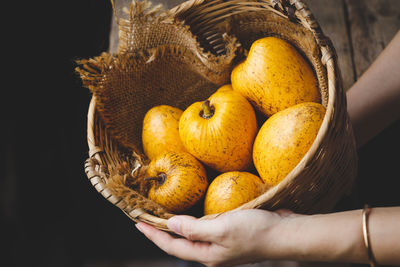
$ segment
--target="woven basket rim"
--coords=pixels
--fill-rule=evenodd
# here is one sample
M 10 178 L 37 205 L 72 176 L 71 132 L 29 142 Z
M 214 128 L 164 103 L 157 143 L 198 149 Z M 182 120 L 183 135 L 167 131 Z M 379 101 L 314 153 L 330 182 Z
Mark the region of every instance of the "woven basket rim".
M 323 33 L 317 22 L 312 15 L 305 3 L 300 0 L 290 0 L 290 3 L 296 7 L 296 12 L 301 11 L 307 14 L 307 19 L 301 20 L 301 24 L 309 30 L 311 30 L 317 42 L 318 47 L 321 53 L 321 61 L 327 71 L 328 91 L 328 100 L 326 106 L 326 112 L 324 116 L 323 121 L 316 137 L 310 148 L 305 155 L 292 171 L 277 185 L 255 199 L 235 209 L 236 210 L 258 207 L 260 207 L 265 200 L 270 198 L 291 182 L 293 178 L 297 176 L 300 171 L 307 166 L 311 159 L 313 157 L 326 134 L 335 110 L 334 105 L 336 101 L 336 92 L 341 85 L 337 81 L 340 77 L 338 71 L 337 60 L 335 52 L 332 44 Z M 94 127 L 96 111 L 95 97 L 93 95 L 89 105 L 87 120 L 87 139 L 89 150 L 89 158 L 95 159 L 99 165 L 104 164 L 99 154 L 103 151 L 96 145 Z M 163 230 L 169 231 L 166 225 L 167 220 L 150 214 L 140 209 L 129 212 L 120 207 L 131 219 L 135 221 L 142 220 L 154 225 Z M 176 13 L 181 11 L 186 8 L 206 2 L 205 0 L 189 0 L 170 10 Z M 214 218 L 220 214 L 202 216 L 201 219 Z M 232 0 L 235 2 L 249 2 L 245 0 Z

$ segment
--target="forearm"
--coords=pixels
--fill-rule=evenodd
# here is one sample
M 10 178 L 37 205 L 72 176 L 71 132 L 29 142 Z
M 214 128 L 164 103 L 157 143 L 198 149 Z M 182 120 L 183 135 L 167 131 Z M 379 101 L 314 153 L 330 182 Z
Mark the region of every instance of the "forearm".
M 277 243 L 277 250 L 287 253 L 277 256 L 287 259 L 302 261 L 343 262 L 364 263 L 368 262 L 367 252 L 363 241 L 362 222 L 362 210 L 355 210 L 343 212 L 321 215 L 301 216 L 292 218 L 288 223 L 282 225 L 285 230 L 280 230 L 281 234 L 281 241 Z M 369 218 L 369 230 L 372 250 L 378 263 L 383 264 L 400 264 L 400 207 L 392 208 L 373 208 Z
M 358 147 L 362 146 L 394 121 L 400 118 L 400 66 L 399 62 L 400 58 L 400 33 L 399 31 L 393 39 L 369 68 L 353 86 L 349 90 L 347 94 L 348 112 L 353 125 L 354 130 Z
M 299 248 L 299 260 L 310 261 L 333 262 L 346 262 L 363 263 L 367 262 L 367 253 L 363 242 L 362 223 L 362 210 L 351 211 L 321 215 L 316 215 L 304 217 L 302 221 L 302 226 L 297 233 L 298 237 L 298 241 L 302 244 Z

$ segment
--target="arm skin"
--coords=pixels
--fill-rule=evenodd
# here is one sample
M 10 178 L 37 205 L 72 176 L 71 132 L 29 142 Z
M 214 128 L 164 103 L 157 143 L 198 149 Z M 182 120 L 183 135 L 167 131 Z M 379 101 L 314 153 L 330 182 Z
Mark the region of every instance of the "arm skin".
M 367 263 L 367 253 L 363 242 L 362 225 L 362 211 L 358 210 L 322 215 L 300 215 L 284 211 L 270 212 L 263 210 L 252 209 L 228 212 L 214 219 L 203 220 L 183 215 L 175 216 L 168 220 L 168 227 L 185 238 L 176 238 L 147 224 L 141 222 L 135 225 L 138 229 L 163 250 L 169 254 L 188 261 L 196 261 L 209 266 L 229 266 L 266 260 L 285 260 L 306 261 Z M 368 219 L 371 244 L 373 252 L 378 263 L 389 265 L 400 265 L 400 207 L 391 207 L 389 208 L 373 208 Z
M 352 87 L 347 92 L 348 112 L 352 122 L 358 147 L 362 146 L 392 123 L 400 118 L 400 30 L 388 45 L 382 52 L 375 61 Z
M 309 215 L 301 215 L 282 210 L 274 212 L 254 209 L 228 212 L 214 219 L 204 220 L 182 215 L 171 217 L 166 226 L 184 238 L 177 238 L 144 223 L 137 223 L 137 228 L 164 251 L 181 259 L 200 262 L 208 266 L 228 266 L 265 260 L 282 260 L 367 263 L 367 252 L 363 242 L 362 225 L 362 210 L 355 210 L 329 214 Z M 400 35 L 399 31 L 392 41 L 360 79 L 347 93 L 349 115 L 352 122 L 358 147 L 360 147 L 400 117 Z M 388 265 L 400 265 L 400 207 L 389 207 L 387 208 L 373 208 L 369 218 L 369 230 L 372 250 L 378 263 Z

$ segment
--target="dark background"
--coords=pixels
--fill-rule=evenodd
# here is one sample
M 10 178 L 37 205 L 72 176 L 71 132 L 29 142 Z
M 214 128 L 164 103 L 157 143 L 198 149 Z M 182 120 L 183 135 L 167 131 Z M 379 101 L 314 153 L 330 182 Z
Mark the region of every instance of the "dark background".
M 93 57 L 108 49 L 108 35 L 110 30 L 111 12 L 110 1 L 88 0 L 74 1 L 34 2 L 21 4 L 8 8 L 16 14 L 10 22 L 20 22 L 20 25 L 14 25 L 7 38 L 11 50 L 6 52 L 11 57 L 6 77 L 10 82 L 8 87 L 3 89 L 1 109 L 2 113 L 0 167 L 0 266 L 81 266 L 92 261 L 107 261 L 159 257 L 165 255 L 137 231 L 132 221 L 100 195 L 90 184 L 84 172 L 84 162 L 87 158 L 86 127 L 86 119 L 89 101 L 91 96 L 88 89 L 82 87 L 80 78 L 74 71 L 76 59 Z
M 93 57 L 108 49 L 111 14 L 110 1 L 82 0 L 78 1 L 28 3 L 8 9 L 15 15 L 9 22 L 13 27 L 5 33 L 5 39 L 10 48 L 4 50 L 3 55 L 8 58 L 4 79 L 8 85 L 3 87 L 1 101 L 2 120 L 0 150 L 0 266 L 83 266 L 93 262 L 107 262 L 149 258 L 159 258 L 167 256 L 138 232 L 130 219 L 101 196 L 90 184 L 84 172 L 83 165 L 87 157 L 86 128 L 87 109 L 91 96 L 88 89 L 82 87 L 79 76 L 74 71 L 76 59 Z M 359 170 L 358 183 L 349 197 L 345 197 L 338 205 L 337 210 L 360 208 L 365 202 L 375 206 L 388 206 L 399 205 L 399 175 L 400 127 L 398 121 L 359 151 Z

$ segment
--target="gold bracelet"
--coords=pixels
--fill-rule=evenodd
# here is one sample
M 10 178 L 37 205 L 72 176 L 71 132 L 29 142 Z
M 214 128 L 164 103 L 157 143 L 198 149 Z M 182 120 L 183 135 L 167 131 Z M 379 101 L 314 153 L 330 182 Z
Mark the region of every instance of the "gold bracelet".
M 371 212 L 371 209 L 367 203 L 364 207 L 362 214 L 363 235 L 364 239 L 364 243 L 367 250 L 368 257 L 369 263 L 371 267 L 376 267 L 377 265 L 375 258 L 372 251 L 371 246 L 369 231 L 368 224 L 368 218 Z

